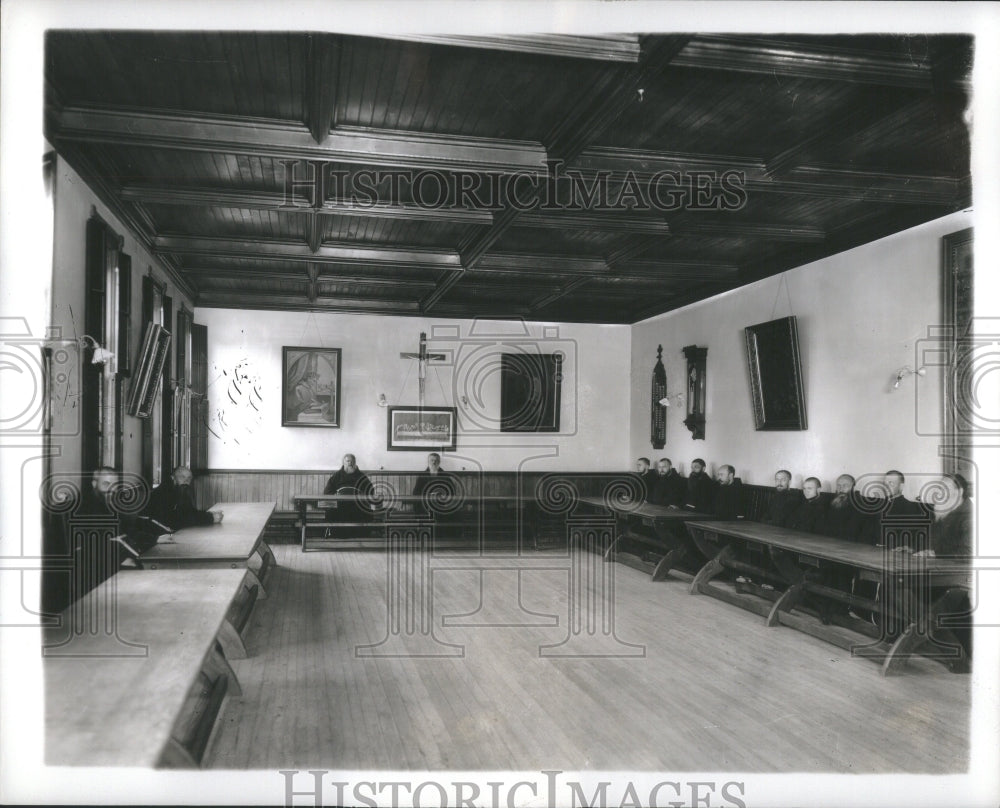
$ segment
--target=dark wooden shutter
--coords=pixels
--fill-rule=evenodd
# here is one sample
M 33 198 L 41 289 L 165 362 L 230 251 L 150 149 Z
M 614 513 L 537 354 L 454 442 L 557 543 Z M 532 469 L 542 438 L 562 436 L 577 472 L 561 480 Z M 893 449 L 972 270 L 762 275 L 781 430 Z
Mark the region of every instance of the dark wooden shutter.
M 119 313 L 117 359 L 118 375 L 123 378 L 130 377 L 132 367 L 131 363 L 132 329 L 131 307 L 132 285 L 132 266 L 131 257 L 121 252 L 119 256 Z
M 95 216 L 89 219 L 86 226 L 85 284 L 85 300 L 84 333 L 103 343 L 105 315 L 105 266 L 107 229 L 103 221 Z M 81 403 L 81 446 L 83 471 L 95 470 L 100 464 L 102 433 L 101 409 L 102 405 L 102 366 L 92 364 L 93 348 L 88 345 L 82 352 Z
M 207 470 L 208 422 L 208 402 L 207 397 L 208 375 L 207 352 L 207 326 L 192 324 L 191 328 L 192 346 L 192 375 L 191 450 L 191 466 L 193 471 Z
M 162 433 L 161 456 L 161 479 L 165 480 L 172 472 L 174 466 L 173 451 L 174 427 L 174 396 L 170 381 L 170 370 L 172 366 L 170 353 L 174 350 L 175 339 L 171 339 L 168 355 L 163 367 L 162 389 Z M 163 295 L 163 320 L 164 328 L 174 334 L 172 298 Z

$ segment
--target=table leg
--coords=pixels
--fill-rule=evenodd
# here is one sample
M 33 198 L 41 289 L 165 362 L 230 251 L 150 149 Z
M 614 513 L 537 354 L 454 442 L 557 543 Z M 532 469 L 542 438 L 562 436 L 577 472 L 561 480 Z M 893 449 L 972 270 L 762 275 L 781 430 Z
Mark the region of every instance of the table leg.
M 692 581 L 689 592 L 695 594 L 703 593 L 711 580 L 726 569 L 725 562 L 733 558 L 734 552 L 732 545 L 728 545 L 713 555 L 709 554 L 710 560 L 701 568 Z M 704 553 L 706 547 L 702 547 L 697 537 L 696 540 Z
M 668 551 L 657 564 L 652 574 L 652 581 L 657 582 L 665 580 L 668 576 L 669 572 L 684 555 L 684 549 L 679 547 Z
M 779 613 L 791 611 L 799 602 L 805 590 L 802 582 L 791 585 L 773 605 L 767 619 L 766 624 L 769 628 L 780 624 Z

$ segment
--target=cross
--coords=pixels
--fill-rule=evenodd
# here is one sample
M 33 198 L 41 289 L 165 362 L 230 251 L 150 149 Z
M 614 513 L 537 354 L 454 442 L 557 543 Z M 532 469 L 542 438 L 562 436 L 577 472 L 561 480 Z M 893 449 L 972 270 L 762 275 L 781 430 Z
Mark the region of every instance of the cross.
M 424 405 L 425 391 L 426 363 L 430 360 L 439 360 L 443 361 L 447 358 L 445 354 L 427 353 L 426 336 L 426 332 L 420 332 L 419 353 L 404 352 L 399 355 L 403 359 L 419 359 L 418 370 L 419 405 L 422 409 Z

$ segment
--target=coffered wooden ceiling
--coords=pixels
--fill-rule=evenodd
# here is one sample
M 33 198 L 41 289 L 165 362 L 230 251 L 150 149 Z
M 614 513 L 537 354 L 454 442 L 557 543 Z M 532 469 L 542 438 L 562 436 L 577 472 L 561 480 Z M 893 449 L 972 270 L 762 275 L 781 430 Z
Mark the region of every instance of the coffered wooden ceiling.
M 46 42 L 46 128 L 49 139 L 163 263 L 198 305 L 252 309 L 321 310 L 439 316 L 523 317 L 536 320 L 631 323 L 970 206 L 969 141 L 965 119 L 973 40 L 959 36 L 779 36 L 663 35 L 374 38 L 323 33 L 189 33 L 52 31 Z M 607 179 L 607 205 L 584 199 L 570 209 L 568 189 L 597 189 Z M 563 180 L 549 185 L 546 160 L 559 161 Z M 519 205 L 489 192 L 512 186 Z M 308 181 L 318 171 L 328 180 L 320 193 Z

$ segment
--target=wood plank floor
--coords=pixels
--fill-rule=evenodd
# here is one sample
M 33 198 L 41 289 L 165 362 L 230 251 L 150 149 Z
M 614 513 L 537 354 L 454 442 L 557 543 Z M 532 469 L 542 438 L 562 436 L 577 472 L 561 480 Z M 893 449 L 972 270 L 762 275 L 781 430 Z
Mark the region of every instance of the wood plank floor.
M 690 595 L 683 581 L 653 583 L 642 572 L 613 564 L 615 641 L 598 632 L 585 650 L 624 656 L 547 656 L 576 649 L 566 645 L 540 653 L 566 639 L 570 614 L 566 560 L 551 552 L 511 559 L 504 569 L 477 570 L 498 563 L 455 553 L 432 561 L 432 585 L 434 637 L 419 633 L 379 646 L 387 634 L 387 555 L 376 550 L 302 554 L 295 545 L 274 546 L 278 564 L 268 582 L 269 598 L 256 606 L 246 633 L 250 658 L 234 662 L 244 696 L 229 700 L 206 762 L 208 768 L 430 769 L 515 770 L 568 769 L 781 772 L 964 772 L 968 765 L 970 681 L 929 660 L 916 660 L 903 676 L 883 679 L 874 663 L 786 627 L 767 628 L 761 618 L 710 598 Z M 375 653 L 438 653 L 442 656 L 363 656 L 363 645 L 376 645 Z

